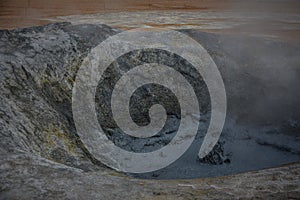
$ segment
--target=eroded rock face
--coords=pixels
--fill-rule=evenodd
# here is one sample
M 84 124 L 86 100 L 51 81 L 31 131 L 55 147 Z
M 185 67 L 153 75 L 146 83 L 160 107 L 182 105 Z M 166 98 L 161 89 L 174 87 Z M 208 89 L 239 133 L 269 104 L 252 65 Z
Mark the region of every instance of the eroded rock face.
M 1 190 L 3 198 L 42 198 L 44 194 L 49 199 L 60 197 L 65 198 L 81 197 L 94 198 L 121 198 L 125 192 L 125 197 L 142 198 L 163 198 L 169 196 L 187 198 L 197 197 L 202 198 L 264 197 L 263 192 L 258 188 L 243 192 L 243 186 L 236 190 L 228 187 L 236 187 L 236 182 L 248 184 L 252 187 L 259 187 L 259 182 L 255 179 L 260 178 L 261 185 L 266 184 L 267 197 L 280 193 L 277 197 L 294 197 L 299 195 L 299 168 L 297 164 L 293 166 L 230 177 L 187 181 L 183 183 L 174 181 L 158 182 L 132 179 L 106 168 L 87 151 L 77 135 L 72 116 L 71 102 L 73 86 L 77 71 L 88 52 L 106 38 L 120 32 L 105 25 L 72 25 L 68 23 L 61 23 L 44 26 L 10 31 L 0 31 L 0 66 L 1 70 L 0 83 L 1 90 L 0 113 Z M 228 105 L 227 118 L 220 141 L 209 155 L 200 161 L 197 154 L 210 120 L 210 105 L 206 85 L 197 74 L 193 73 L 187 63 L 178 56 L 161 51 L 141 50 L 125 55 L 112 64 L 98 88 L 99 94 L 97 103 L 98 119 L 114 143 L 123 148 L 137 152 L 149 151 L 167 144 L 176 131 L 180 117 L 178 110 L 178 103 L 166 89 L 154 85 L 143 88 L 133 96 L 131 113 L 134 121 L 141 125 L 149 123 L 148 109 L 152 104 L 162 101 L 168 111 L 168 123 L 160 136 L 144 141 L 126 138 L 117 127 L 110 115 L 109 106 L 110 94 L 114 84 L 124 71 L 130 69 L 140 63 L 161 60 L 186 74 L 191 83 L 196 85 L 196 93 L 201 100 L 200 106 L 203 113 L 196 139 L 189 150 L 176 162 L 164 169 L 151 173 L 138 175 L 143 178 L 191 178 L 223 175 L 275 166 L 300 160 L 299 129 L 300 110 L 299 103 L 300 93 L 297 87 L 300 83 L 299 59 L 300 49 L 299 44 L 291 44 L 264 39 L 214 35 L 192 30 L 182 31 L 201 43 L 208 51 L 217 65 L 223 77 L 227 93 Z M 219 188 L 226 193 L 225 197 L 219 192 Z M 224 185 L 228 180 L 232 185 Z M 149 96 L 153 99 L 145 101 Z M 67 191 L 71 187 L 73 192 Z
M 79 66 L 83 59 L 91 48 L 118 31 L 106 26 L 92 26 L 88 25 L 80 26 L 74 26 L 62 23 L 41 27 L 37 27 L 12 31 L 1 31 L 1 125 L 1 151 L 4 153 L 8 152 L 25 151 L 62 163 L 87 170 L 91 168 L 97 168 L 97 165 L 92 164 L 90 157 L 85 151 L 78 138 L 72 118 L 71 102 L 72 94 L 72 86 Z

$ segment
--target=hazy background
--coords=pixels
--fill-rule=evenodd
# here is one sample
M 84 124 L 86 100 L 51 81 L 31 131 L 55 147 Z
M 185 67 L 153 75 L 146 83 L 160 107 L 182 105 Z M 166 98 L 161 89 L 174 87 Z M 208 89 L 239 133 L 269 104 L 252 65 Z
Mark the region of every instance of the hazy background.
M 49 23 L 48 18 L 52 18 L 56 16 L 82 14 L 89 14 L 103 12 L 135 11 L 164 10 L 196 11 L 212 11 L 231 10 L 242 12 L 252 11 L 259 12 L 265 12 L 299 14 L 300 6 L 300 1 L 296 0 L 254 0 L 250 1 L 246 0 L 142 0 L 83 0 L 50 0 L 0 0 L 0 29 L 10 29 L 20 27 L 25 27 Z

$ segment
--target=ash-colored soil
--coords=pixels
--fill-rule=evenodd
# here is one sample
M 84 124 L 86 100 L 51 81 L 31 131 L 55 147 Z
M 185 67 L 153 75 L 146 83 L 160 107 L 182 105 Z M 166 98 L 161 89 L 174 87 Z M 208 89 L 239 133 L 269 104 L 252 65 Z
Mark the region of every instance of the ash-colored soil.
M 0 166 L 1 172 L 0 177 L 1 191 L 0 198 L 3 199 L 171 199 L 252 199 L 299 199 L 300 195 L 300 164 L 294 164 L 277 168 L 239 174 L 231 176 L 212 178 L 185 180 L 147 180 L 135 179 L 121 175 L 111 170 L 104 169 L 94 172 L 86 172 L 31 155 L 22 153 L 15 155 L 5 154 L 0 157 Z

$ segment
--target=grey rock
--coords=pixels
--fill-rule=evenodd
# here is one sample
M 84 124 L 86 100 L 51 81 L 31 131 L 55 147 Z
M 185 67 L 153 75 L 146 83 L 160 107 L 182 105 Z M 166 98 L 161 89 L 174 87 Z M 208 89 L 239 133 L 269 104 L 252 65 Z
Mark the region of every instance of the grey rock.
M 87 170 L 98 167 L 92 163 L 92 158 L 82 145 L 77 135 L 72 117 L 71 102 L 72 92 L 72 88 L 78 67 L 90 49 L 109 36 L 118 32 L 118 31 L 104 25 L 100 26 L 85 25 L 81 26 L 73 26 L 67 23 L 61 23 L 47 26 L 0 32 L 1 42 L 0 56 L 1 69 L 1 123 L 1 151 L 6 152 L 26 151 L 59 162 Z

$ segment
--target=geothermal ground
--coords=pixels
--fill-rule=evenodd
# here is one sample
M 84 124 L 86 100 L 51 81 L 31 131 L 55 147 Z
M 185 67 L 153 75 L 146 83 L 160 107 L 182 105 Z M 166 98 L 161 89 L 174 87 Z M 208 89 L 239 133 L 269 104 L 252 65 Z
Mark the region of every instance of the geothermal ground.
M 298 87 L 300 83 L 300 22 L 299 3 L 293 0 L 255 3 L 248 3 L 244 1 L 223 1 L 219 4 L 214 1 L 204 1 L 201 5 L 194 1 L 185 1 L 181 3 L 168 1 L 164 4 L 152 0 L 131 6 L 127 1 L 117 4 L 106 2 L 102 4 L 92 1 L 88 4 L 77 3 L 64 9 L 58 9 L 65 2 L 55 2 L 47 7 L 43 4 L 35 1 L 1 2 L 0 6 L 2 10 L 0 18 L 2 29 L 12 29 L 0 31 L 0 85 L 1 89 L 0 106 L 0 199 L 217 199 L 300 199 L 300 91 Z M 72 111 L 72 92 L 78 71 L 84 59 L 93 48 L 109 37 L 126 30 L 140 27 L 147 28 L 168 28 L 177 30 L 199 42 L 207 51 L 215 63 L 223 78 L 227 99 L 227 116 L 221 137 L 211 153 L 203 159 L 198 158 L 198 152 L 210 122 L 211 106 L 207 86 L 200 75 L 193 71 L 193 66 L 178 55 L 166 51 L 146 49 L 131 52 L 120 57 L 109 66 L 97 87 L 96 104 L 97 118 L 108 138 L 118 147 L 135 152 L 148 152 L 156 150 L 169 143 L 176 133 L 181 118 L 178 103 L 169 91 L 156 85 L 149 85 L 137 91 L 131 101 L 130 113 L 134 121 L 141 125 L 149 123 L 148 108 L 157 102 L 162 103 L 167 112 L 167 120 L 163 130 L 155 137 L 147 139 L 128 138 L 118 127 L 113 118 L 110 109 L 110 98 L 116 82 L 125 72 L 140 64 L 158 61 L 162 64 L 171 66 L 182 74 L 195 89 L 196 96 L 200 99 L 201 119 L 196 137 L 191 146 L 180 159 L 163 169 L 152 172 L 139 174 L 118 172 L 105 166 L 86 147 L 77 133 Z M 145 101 L 146 97 L 151 97 L 149 101 Z

